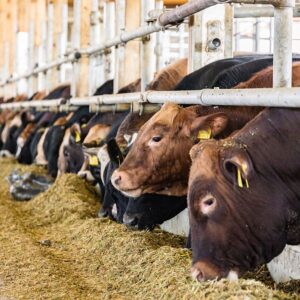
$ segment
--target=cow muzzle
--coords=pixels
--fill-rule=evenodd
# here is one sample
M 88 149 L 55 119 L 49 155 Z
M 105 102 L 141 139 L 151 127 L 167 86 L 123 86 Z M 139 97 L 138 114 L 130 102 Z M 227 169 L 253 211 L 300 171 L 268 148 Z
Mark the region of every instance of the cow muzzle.
M 135 198 L 140 196 L 142 192 L 141 188 L 132 186 L 131 184 L 130 177 L 131 179 L 130 174 L 124 171 L 119 171 L 118 169 L 113 172 L 113 173 L 111 177 L 111 182 L 114 187 L 121 192 L 126 196 Z
M 191 269 L 191 275 L 193 279 L 198 281 L 201 282 L 209 280 L 213 280 L 217 279 L 226 278 L 229 280 L 233 281 L 238 279 L 238 275 L 237 272 L 232 270 L 228 272 L 229 271 L 225 272 L 214 265 L 213 264 L 206 261 L 199 261 L 195 263 L 194 264 Z

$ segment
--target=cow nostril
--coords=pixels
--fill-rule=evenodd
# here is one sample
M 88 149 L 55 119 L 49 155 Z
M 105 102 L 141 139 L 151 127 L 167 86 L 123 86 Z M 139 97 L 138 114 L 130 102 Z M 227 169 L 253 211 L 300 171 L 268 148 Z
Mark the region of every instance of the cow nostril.
M 128 227 L 133 227 L 137 225 L 138 223 L 138 218 L 135 216 L 130 216 L 125 213 L 123 216 L 123 223 Z
M 193 279 L 198 281 L 199 282 L 203 282 L 204 280 L 204 275 L 202 271 L 197 268 L 193 267 L 192 267 L 191 271 L 191 275 Z
M 122 179 L 120 175 L 118 176 L 116 176 L 118 177 L 114 179 L 114 181 L 115 185 L 119 185 L 119 184 L 121 180 Z
M 199 282 L 203 282 L 204 280 L 204 276 L 202 272 L 200 270 L 199 273 L 197 276 L 197 281 Z
M 100 218 L 104 218 L 108 216 L 108 214 L 107 210 L 106 210 L 102 208 L 101 208 L 98 213 L 98 217 Z

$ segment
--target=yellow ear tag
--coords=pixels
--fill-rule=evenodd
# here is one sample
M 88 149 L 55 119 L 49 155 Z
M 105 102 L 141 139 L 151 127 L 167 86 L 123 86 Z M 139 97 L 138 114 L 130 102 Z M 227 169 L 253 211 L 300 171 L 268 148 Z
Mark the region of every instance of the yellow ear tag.
M 243 188 L 243 184 L 240 170 L 238 167 L 237 172 L 237 178 L 238 186 L 241 188 Z
M 241 188 L 243 188 L 243 182 L 240 170 L 238 167 L 237 172 L 237 178 L 238 186 Z M 249 188 L 249 184 L 247 179 L 245 179 L 245 183 L 247 188 Z
M 80 133 L 77 131 L 75 133 L 75 142 L 77 143 L 81 141 Z
M 206 140 L 211 138 L 211 134 L 212 134 L 211 128 L 207 129 L 209 130 L 199 130 L 197 137 L 200 140 Z
M 93 155 L 89 157 L 89 165 L 92 166 L 98 166 L 99 164 L 99 163 L 98 159 L 96 155 Z

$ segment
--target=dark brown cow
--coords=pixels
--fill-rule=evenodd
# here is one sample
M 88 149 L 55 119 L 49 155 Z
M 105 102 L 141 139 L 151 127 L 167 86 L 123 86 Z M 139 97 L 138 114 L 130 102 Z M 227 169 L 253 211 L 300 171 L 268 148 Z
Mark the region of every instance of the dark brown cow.
M 191 156 L 193 161 L 190 174 L 188 197 L 192 241 L 193 259 L 192 275 L 199 281 L 223 277 L 236 278 L 244 272 L 269 261 L 281 253 L 286 244 L 295 245 L 300 243 L 300 144 L 300 109 L 274 109 L 265 109 L 265 110 L 233 136 L 221 141 L 204 141 L 193 147 L 191 151 Z
M 199 130 L 209 131 L 212 137 L 222 137 L 226 136 L 233 131 L 243 126 L 259 112 L 262 108 L 220 108 L 195 106 L 183 108 L 175 104 L 168 103 L 163 106 L 161 110 L 154 115 L 141 129 L 136 140 L 120 168 L 113 173 L 112 180 L 113 185 L 125 194 L 131 197 L 137 197 L 142 194 L 151 193 L 156 193 L 177 196 L 187 195 L 187 191 L 188 175 L 191 162 L 189 156 L 189 151 L 194 144 L 198 137 Z
M 259 72 L 252 77 L 252 78 L 247 81 L 241 83 L 234 88 L 271 88 L 273 85 L 273 67 L 269 67 Z M 300 62 L 294 62 L 292 68 L 292 83 L 293 87 L 300 86 Z

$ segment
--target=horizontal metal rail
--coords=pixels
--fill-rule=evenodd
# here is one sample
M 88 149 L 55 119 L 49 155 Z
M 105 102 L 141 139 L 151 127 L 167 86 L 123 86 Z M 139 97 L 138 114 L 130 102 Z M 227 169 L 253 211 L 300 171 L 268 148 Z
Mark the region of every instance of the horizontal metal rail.
M 248 6 L 234 7 L 234 18 L 249 18 L 268 17 L 274 17 L 274 7 L 271 5 L 267 5 L 262 7 L 250 6 L 246 5 Z M 293 17 L 300 17 L 300 6 L 298 5 L 299 6 L 296 5 L 293 10 Z
M 133 103 L 142 105 L 157 104 L 162 104 L 167 102 L 171 102 L 179 104 L 197 104 L 206 106 L 211 105 L 251 106 L 282 107 L 300 107 L 300 87 L 294 88 L 270 88 L 248 89 L 209 89 L 185 91 L 149 91 L 140 93 L 136 93 L 95 96 L 91 97 L 73 98 L 68 100 L 64 99 L 35 101 L 28 101 L 12 103 L 4 103 L 0 104 L 0 110 L 11 109 L 16 110 L 29 109 L 63 111 L 69 111 L 81 106 L 89 106 L 92 111 L 124 111 L 129 109 Z

